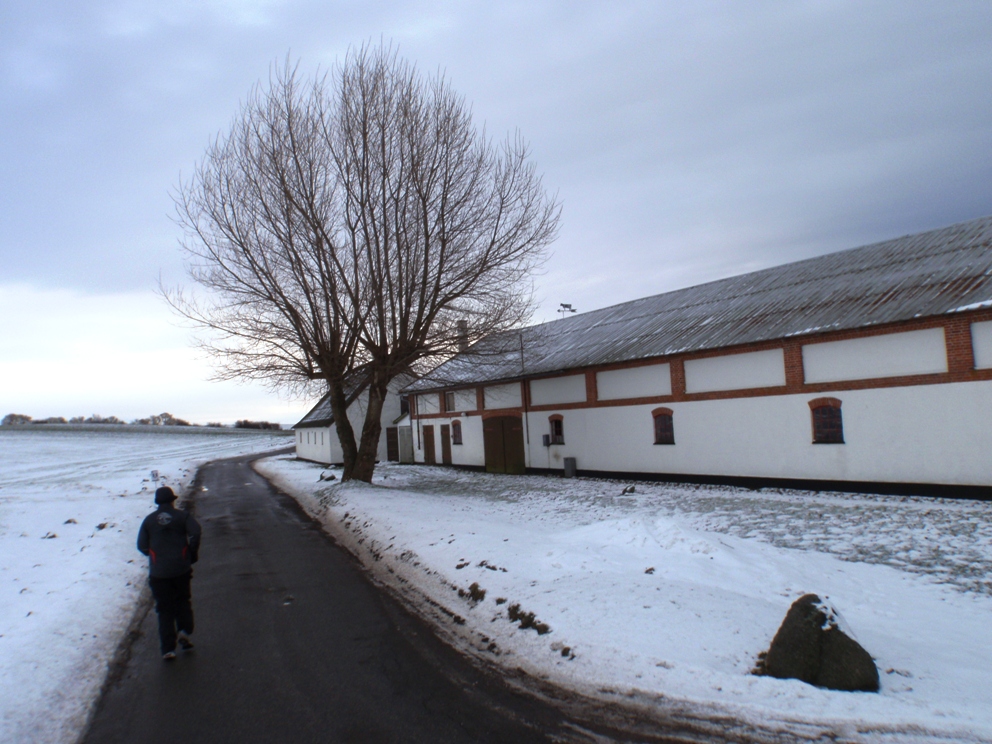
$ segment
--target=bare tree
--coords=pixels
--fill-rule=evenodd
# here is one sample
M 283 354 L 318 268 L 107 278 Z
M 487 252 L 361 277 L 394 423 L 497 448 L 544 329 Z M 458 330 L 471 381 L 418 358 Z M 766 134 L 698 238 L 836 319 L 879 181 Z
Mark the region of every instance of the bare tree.
M 423 77 L 391 48 L 366 46 L 352 52 L 328 74 L 306 80 L 288 64 L 251 92 L 227 135 L 219 136 L 175 197 L 191 279 L 208 291 L 203 297 L 169 290 L 165 296 L 179 312 L 210 332 L 200 343 L 219 361 L 219 378 L 262 379 L 276 386 L 299 387 L 312 379 L 325 382 L 344 457 L 344 479 L 371 480 L 380 433 L 381 411 L 389 383 L 399 374 L 426 369 L 457 351 L 468 319 L 471 340 L 522 324 L 531 314 L 531 276 L 557 232 L 560 207 L 545 191 L 519 134 L 496 144 L 473 125 L 470 109 L 443 76 Z M 352 399 L 364 390 L 369 395 L 365 421 L 357 438 L 345 412 Z

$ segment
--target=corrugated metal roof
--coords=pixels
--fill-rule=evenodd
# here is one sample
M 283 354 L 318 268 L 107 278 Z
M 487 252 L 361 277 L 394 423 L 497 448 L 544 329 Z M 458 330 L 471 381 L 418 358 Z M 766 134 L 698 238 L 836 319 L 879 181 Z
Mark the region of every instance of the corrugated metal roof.
M 292 428 L 302 428 L 325 427 L 334 424 L 334 419 L 328 393 L 326 393 L 308 413 L 296 424 Z M 351 375 L 345 387 L 345 398 L 352 401 L 365 391 L 365 378 L 360 372 L 356 372 Z M 388 392 L 394 394 L 414 378 L 412 374 L 406 373 L 397 376 L 388 386 Z
M 293 428 L 305 428 L 329 426 L 333 423 L 334 419 L 329 400 L 329 393 L 326 393 L 318 402 Z
M 992 216 L 951 226 L 839 252 L 629 302 L 485 338 L 406 389 L 413 391 L 515 378 L 603 364 L 712 349 L 829 331 L 857 328 L 992 306 Z

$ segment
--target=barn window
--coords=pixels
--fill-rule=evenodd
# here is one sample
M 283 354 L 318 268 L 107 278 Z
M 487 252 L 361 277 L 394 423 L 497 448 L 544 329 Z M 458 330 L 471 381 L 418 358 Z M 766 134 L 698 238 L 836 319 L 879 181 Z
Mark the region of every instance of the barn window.
M 555 414 L 549 417 L 550 429 L 550 444 L 556 445 L 560 445 L 564 444 L 563 424 L 563 417 L 559 414 Z
M 667 408 L 657 408 L 652 411 L 654 426 L 654 443 L 658 445 L 675 445 L 673 421 L 673 413 L 671 409 Z
M 406 396 L 402 396 L 400 399 L 400 409 L 401 415 L 406 415 L 410 413 L 410 399 Z
M 444 395 L 444 403 L 446 412 L 451 412 L 455 410 L 455 396 L 454 392 L 445 392 Z
M 809 402 L 812 417 L 813 443 L 844 443 L 841 401 L 835 398 L 818 398 Z
M 452 444 L 459 445 L 463 444 L 462 437 L 462 429 L 460 421 L 452 421 L 451 428 L 451 432 Z

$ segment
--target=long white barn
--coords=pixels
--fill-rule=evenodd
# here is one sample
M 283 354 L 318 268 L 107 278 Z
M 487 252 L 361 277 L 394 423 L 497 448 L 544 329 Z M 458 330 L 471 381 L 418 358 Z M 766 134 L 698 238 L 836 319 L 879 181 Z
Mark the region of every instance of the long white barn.
M 919 493 L 992 494 L 992 217 L 638 300 L 484 339 L 404 390 L 415 400 L 412 433 L 415 461 L 483 468 L 492 472 L 561 471 L 573 467 L 581 474 L 637 476 L 695 481 Z

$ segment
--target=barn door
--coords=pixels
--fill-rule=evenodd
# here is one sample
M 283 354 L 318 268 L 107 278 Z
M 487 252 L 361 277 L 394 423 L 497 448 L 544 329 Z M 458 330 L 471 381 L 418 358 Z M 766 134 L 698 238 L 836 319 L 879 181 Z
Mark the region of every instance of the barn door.
M 442 464 L 447 465 L 452 465 L 450 425 L 441 425 L 440 430 L 441 438 L 442 460 Z
M 514 416 L 502 416 L 484 419 L 483 424 L 485 459 L 487 472 L 496 473 L 521 474 L 525 472 L 524 446 L 522 418 Z
M 399 452 L 398 431 L 398 427 L 387 427 L 386 430 L 387 456 L 387 461 L 398 462 L 399 460 Z
M 436 464 L 434 431 L 433 425 L 426 425 L 423 427 L 424 447 L 424 453 L 425 463 L 432 465 Z
M 524 440 L 522 419 L 518 417 L 506 417 L 503 425 L 506 473 L 511 474 L 524 474 L 526 469 L 525 460 Z

